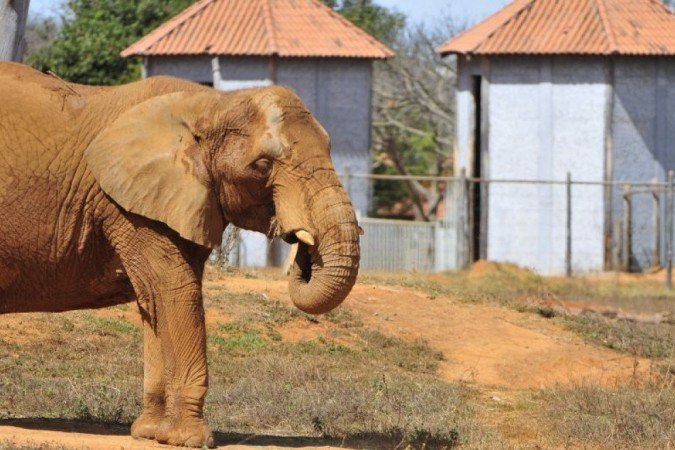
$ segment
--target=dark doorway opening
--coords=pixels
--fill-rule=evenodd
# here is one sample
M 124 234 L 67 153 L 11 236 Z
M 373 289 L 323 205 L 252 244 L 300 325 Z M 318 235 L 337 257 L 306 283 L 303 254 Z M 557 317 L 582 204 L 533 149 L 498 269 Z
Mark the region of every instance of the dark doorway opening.
M 483 210 L 485 189 L 487 185 L 479 182 L 473 182 L 470 187 L 470 197 L 469 210 L 471 233 L 470 251 L 471 263 L 487 257 L 485 233 L 486 232 L 484 212 Z M 482 76 L 472 76 L 472 92 L 474 103 L 474 114 L 473 145 L 471 159 L 471 178 L 483 178 L 484 172 L 483 149 L 483 129 L 482 125 L 483 119 Z

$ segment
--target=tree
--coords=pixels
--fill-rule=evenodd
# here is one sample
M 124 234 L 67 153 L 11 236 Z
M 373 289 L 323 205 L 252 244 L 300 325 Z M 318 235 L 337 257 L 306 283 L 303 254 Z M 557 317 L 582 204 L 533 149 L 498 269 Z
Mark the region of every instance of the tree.
M 451 168 L 451 137 L 453 132 L 454 116 L 452 85 L 455 73 L 453 64 L 438 57 L 435 52 L 435 47 L 449 37 L 447 28 L 430 31 L 422 27 L 405 30 L 405 16 L 381 6 L 374 4 L 372 0 L 323 0 L 326 4 L 369 33 L 394 49 L 397 56 L 388 61 L 376 63 L 374 73 L 373 144 L 375 172 L 383 174 L 418 175 L 449 175 Z M 386 211 L 399 210 L 401 205 L 419 220 L 431 220 L 436 218 L 438 208 L 444 197 L 444 189 L 436 183 L 429 183 L 389 181 L 375 181 L 374 192 L 374 209 Z
M 61 19 L 62 23 L 57 40 L 50 46 L 30 55 L 27 62 L 37 68 L 44 71 L 51 70 L 64 80 L 87 84 L 108 85 L 124 83 L 140 77 L 140 61 L 124 59 L 118 55 L 122 50 L 191 4 L 192 0 L 72 0 L 66 3 Z
M 20 61 L 23 54 L 24 39 L 23 39 L 29 6 L 29 0 L 0 0 L 0 60 Z
M 376 4 L 371 0 L 322 0 L 325 4 L 379 40 L 387 44 L 394 43 L 405 26 L 406 19 L 404 15 Z
M 451 35 L 455 26 L 445 26 L 434 30 L 420 27 L 405 32 L 394 45 L 397 56 L 391 60 L 378 66 L 374 82 L 374 99 L 373 148 L 375 155 L 375 172 L 387 174 L 444 176 L 452 174 L 452 138 L 454 131 L 454 95 L 455 61 L 439 58 L 434 49 Z M 444 198 L 445 188 L 437 183 L 378 181 L 375 185 L 375 209 L 391 210 L 394 205 L 403 206 L 418 220 L 432 220 L 438 217 L 438 209 Z

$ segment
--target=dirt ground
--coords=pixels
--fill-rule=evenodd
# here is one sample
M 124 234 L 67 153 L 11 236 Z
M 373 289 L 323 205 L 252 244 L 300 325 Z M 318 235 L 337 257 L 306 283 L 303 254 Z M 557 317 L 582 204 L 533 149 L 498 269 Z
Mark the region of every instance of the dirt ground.
M 444 297 L 432 298 L 419 291 L 398 287 L 358 284 L 345 305 L 366 324 L 387 334 L 410 340 L 421 338 L 444 356 L 439 371 L 440 376 L 451 381 L 462 380 L 478 387 L 486 397 L 501 402 L 517 397 L 519 390 L 555 386 L 579 382 L 611 386 L 628 382 L 636 373 L 649 370 L 650 362 L 645 359 L 633 358 L 609 349 L 585 343 L 581 338 L 554 322 L 534 314 L 523 314 L 508 308 L 479 304 L 460 303 Z M 28 445 L 45 442 L 68 448 L 111 449 L 166 448 L 150 442 L 130 439 L 127 428 L 115 428 L 56 421 L 49 423 L 17 420 L 0 425 L 0 446 L 4 440 Z M 237 276 L 219 278 L 211 274 L 205 286 L 206 292 L 226 286 L 230 292 L 262 292 L 289 303 L 286 280 Z M 295 448 L 299 446 L 314 448 L 312 441 L 304 441 L 300 438 L 236 436 L 223 436 L 218 439 L 219 444 L 228 444 L 227 448 Z M 20 325 L 25 316 L 3 316 L 0 337 L 12 340 L 18 344 L 42 339 L 40 332 Z M 326 332 L 329 322 L 314 323 L 291 321 L 281 330 L 284 340 L 308 339 Z M 212 322 L 222 319 L 223 311 L 207 308 L 207 321 Z M 140 325 L 139 315 L 131 308 L 124 319 Z M 102 316 L 112 314 L 108 309 L 96 312 Z

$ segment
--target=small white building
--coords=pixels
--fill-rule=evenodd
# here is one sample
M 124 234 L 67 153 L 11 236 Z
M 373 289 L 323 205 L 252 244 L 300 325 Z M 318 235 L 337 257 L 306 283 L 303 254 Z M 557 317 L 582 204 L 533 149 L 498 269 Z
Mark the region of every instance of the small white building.
M 200 0 L 122 52 L 123 57 L 142 57 L 144 77 L 155 75 L 172 75 L 208 85 L 220 90 L 231 90 L 276 84 L 285 85 L 295 90 L 331 135 L 333 162 L 339 174 L 348 169 L 353 173 L 370 173 L 372 81 L 372 60 L 391 58 L 393 51 L 317 0 Z M 242 265 L 255 266 L 280 263 L 282 252 L 272 251 L 265 237 L 256 233 L 248 233 L 240 252 Z M 350 182 L 349 192 L 356 209 L 366 213 L 369 207 L 370 194 L 368 181 Z
M 576 181 L 616 181 L 647 182 L 655 178 L 665 181 L 668 170 L 675 169 L 675 14 L 658 0 L 516 0 L 494 15 L 438 48 L 442 55 L 457 55 L 458 73 L 455 171 L 466 168 L 469 176 L 494 179 L 564 180 L 568 171 Z M 470 226 L 472 234 L 483 237 L 472 239 L 472 258 L 514 262 L 548 275 L 565 272 L 565 187 L 525 185 L 492 184 L 478 196 L 480 213 Z M 572 253 L 575 272 L 601 271 L 610 265 L 612 247 L 617 240 L 614 223 L 623 216 L 620 190 L 594 186 L 574 186 L 573 193 Z M 633 205 L 632 265 L 643 268 L 650 265 L 653 248 L 652 203 L 647 199 Z

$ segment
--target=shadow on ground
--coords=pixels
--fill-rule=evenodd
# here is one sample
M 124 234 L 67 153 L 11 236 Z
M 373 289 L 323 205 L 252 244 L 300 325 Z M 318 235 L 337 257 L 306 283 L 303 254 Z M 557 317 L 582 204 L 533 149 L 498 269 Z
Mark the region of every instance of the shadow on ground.
M 214 436 L 217 446 L 240 445 L 296 448 L 309 447 L 333 447 L 348 448 L 390 449 L 398 446 L 401 441 L 397 439 L 393 439 L 391 435 L 384 435 L 376 433 L 370 433 L 344 439 L 327 438 L 323 437 L 289 436 L 229 432 L 219 432 L 215 431 Z M 49 418 L 23 418 L 21 419 L 0 419 L 0 427 L 9 426 L 36 431 L 48 431 L 105 436 L 129 436 L 130 424 L 86 422 L 73 420 Z

